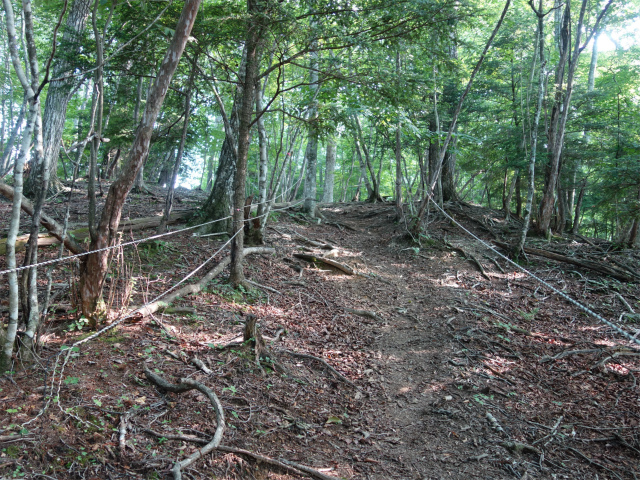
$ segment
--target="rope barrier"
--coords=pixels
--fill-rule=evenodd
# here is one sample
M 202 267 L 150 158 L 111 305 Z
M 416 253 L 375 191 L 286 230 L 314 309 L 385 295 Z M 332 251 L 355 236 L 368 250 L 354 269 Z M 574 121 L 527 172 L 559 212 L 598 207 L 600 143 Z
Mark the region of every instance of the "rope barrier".
M 97 253 L 111 250 L 116 248 L 129 246 L 153 240 L 167 236 L 199 228 L 208 225 L 230 219 L 233 216 L 229 216 L 207 222 L 201 224 L 148 237 L 141 239 L 118 244 L 103 248 L 55 259 L 50 260 L 30 265 L 13 268 L 0 271 L 0 276 L 13 272 L 17 272 L 43 266 L 56 264 L 68 261 L 88 255 L 93 253 Z M 298 205 L 304 201 L 301 201 L 297 203 L 281 209 L 271 210 L 268 214 Z M 259 217 L 253 217 L 244 221 L 250 221 L 256 218 L 260 218 L 266 215 L 262 215 Z M 260 204 L 251 204 L 250 207 L 258 206 Z M 288 192 L 278 195 L 281 197 Z
M 563 298 L 592 316 L 601 322 L 612 328 L 620 334 L 632 342 L 640 345 L 640 340 L 624 330 L 617 325 L 606 319 L 586 306 L 575 300 L 526 269 L 498 251 L 491 245 L 482 240 L 459 223 L 435 202 L 432 196 L 428 194 L 429 199 L 446 217 L 460 228 L 487 248 L 492 251 L 523 272 L 536 280 Z

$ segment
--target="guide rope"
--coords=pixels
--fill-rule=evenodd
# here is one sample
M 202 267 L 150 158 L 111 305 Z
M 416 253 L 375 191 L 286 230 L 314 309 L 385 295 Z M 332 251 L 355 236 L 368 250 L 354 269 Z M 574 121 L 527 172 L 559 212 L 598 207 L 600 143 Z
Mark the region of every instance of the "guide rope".
M 228 216 L 222 218 L 185 228 L 151 236 L 141 239 L 118 244 L 103 248 L 63 257 L 50 260 L 30 265 L 13 268 L 0 271 L 0 276 L 13 272 L 17 272 L 30 269 L 64 262 L 95 253 L 112 250 L 116 248 L 130 246 L 187 231 L 226 220 L 232 218 L 232 216 Z M 283 208 L 270 210 L 269 212 L 258 217 L 253 217 L 244 221 L 251 221 L 257 218 L 261 218 L 271 213 L 293 207 L 304 202 L 302 199 L 301 201 Z M 251 208 L 260 204 L 250 204 Z
M 96 338 L 119 325 L 126 320 L 132 317 L 167 295 L 198 272 L 217 255 L 239 234 L 241 230 L 239 230 L 230 238 L 214 253 L 201 264 L 189 273 L 174 285 L 157 296 L 152 300 L 125 315 L 87 337 L 77 341 L 70 345 L 62 348 L 64 349 L 55 354 L 55 362 L 51 379 L 51 388 L 45 404 L 36 416 L 30 420 L 22 424 L 23 427 L 33 422 L 41 416 L 48 408 L 52 400 L 58 404 L 63 413 L 67 413 L 81 422 L 86 423 L 68 410 L 62 410 L 59 403 L 61 385 L 63 373 L 68 363 L 71 358 L 72 352 L 76 351 L 79 346 Z M 55 386 L 56 371 L 60 361 L 60 357 L 64 352 L 66 354 L 60 368 L 58 387 L 56 396 L 53 393 Z
M 525 268 L 513 261 L 505 255 L 501 253 L 492 246 L 481 239 L 458 222 L 452 217 L 434 201 L 432 195 L 428 194 L 429 199 L 441 213 L 465 232 L 486 247 L 523 272 L 536 280 L 572 304 L 578 307 L 587 313 L 616 331 L 627 339 L 636 344 L 640 345 L 640 340 L 617 325 L 606 319 L 586 306 L 575 300 Z

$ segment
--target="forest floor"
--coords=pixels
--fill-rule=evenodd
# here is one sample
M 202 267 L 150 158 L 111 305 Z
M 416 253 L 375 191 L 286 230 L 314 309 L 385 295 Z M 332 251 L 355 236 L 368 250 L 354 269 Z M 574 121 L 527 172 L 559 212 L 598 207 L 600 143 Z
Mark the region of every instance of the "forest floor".
M 625 479 L 640 476 L 640 358 L 629 342 L 477 243 L 444 217 L 432 216 L 421 248 L 409 243 L 391 205 L 351 203 L 321 209 L 328 222 L 316 225 L 294 211 L 281 211 L 267 229 L 266 244 L 275 248 L 275 254 L 247 256 L 246 277 L 261 286 L 238 292 L 227 286 L 225 272 L 200 292 L 173 303 L 174 312 L 134 318 L 68 354 L 60 349 L 88 335 L 77 318 L 69 288 L 77 268 L 69 263 L 53 269 L 55 305 L 43 328 L 41 356 L 34 365 L 17 360 L 14 373 L 0 380 L 0 478 L 76 479 L 166 478 L 176 461 L 185 458 L 210 439 L 216 429 L 215 413 L 208 399 L 199 392 L 162 393 L 144 377 L 144 365 L 173 383 L 186 376 L 208 386 L 219 396 L 227 419 L 222 444 L 230 448 L 205 455 L 182 473 L 189 479 L 294 479 L 306 477 L 255 459 L 239 449 L 313 468 L 315 478 L 377 479 Z M 188 231 L 118 251 L 105 290 L 105 299 L 113 311 L 143 304 L 179 281 L 224 244 L 220 237 L 199 237 Z M 640 310 L 639 284 L 621 282 L 577 267 L 530 256 L 526 267 L 549 283 L 609 319 L 617 319 L 630 308 Z M 478 236 L 509 241 L 509 226 L 500 212 L 458 204 L 455 217 Z M 637 266 L 637 252 L 611 249 L 609 245 L 556 238 L 551 244 L 537 240 L 537 246 L 579 258 L 587 253 Z M 272 338 L 284 327 L 278 341 L 265 340 L 269 358 L 257 366 L 253 348 L 237 343 L 249 314 L 256 316 L 261 334 Z M 163 190 L 154 195 L 132 195 L 124 215 L 133 218 L 155 215 L 163 209 Z M 329 258 L 355 270 L 353 276 L 320 262 L 309 263 L 292 255 L 301 252 Z M 87 213 L 86 194 L 73 195 L 72 221 L 80 226 Z M 180 191 L 178 209 L 196 208 L 203 193 Z M 1 313 L 6 323 L 7 276 L 0 278 Z M 64 206 L 60 198 L 48 203 L 47 213 L 61 219 Z M 0 200 L 0 225 L 7 225 L 11 204 Z M 638 326 L 631 314 L 620 321 L 632 335 Z M 150 237 L 153 231 L 125 233 L 123 239 Z M 209 368 L 208 374 L 190 362 L 195 356 Z M 41 258 L 54 257 L 57 248 L 43 248 Z M 329 245 L 324 250 L 308 240 Z

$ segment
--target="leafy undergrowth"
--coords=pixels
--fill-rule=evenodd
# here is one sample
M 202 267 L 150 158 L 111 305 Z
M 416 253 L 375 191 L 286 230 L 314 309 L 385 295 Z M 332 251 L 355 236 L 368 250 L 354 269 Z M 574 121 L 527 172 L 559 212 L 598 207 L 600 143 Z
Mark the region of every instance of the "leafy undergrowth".
M 216 428 L 216 415 L 207 397 L 196 391 L 179 394 L 161 392 L 144 377 L 144 366 L 172 383 L 188 376 L 213 389 L 222 402 L 227 424 L 221 444 L 312 467 L 328 477 L 362 479 L 493 478 L 634 478 L 638 473 L 640 408 L 637 381 L 639 359 L 631 344 L 464 235 L 443 218 L 433 218 L 421 248 L 406 242 L 393 210 L 386 205 L 342 204 L 323 210 L 329 222 L 316 225 L 285 211 L 268 231 L 267 244 L 276 248 L 275 255 L 247 256 L 246 274 L 257 286 L 236 292 L 228 287 L 224 274 L 208 285 L 206 290 L 173 303 L 174 311 L 128 322 L 73 351 L 61 350 L 87 334 L 65 289 L 73 275 L 71 266 L 54 270 L 55 285 L 62 291 L 44 327 L 39 361 L 29 366 L 18 361 L 13 375 L 2 378 L 0 405 L 0 474 L 5 478 L 166 478 L 174 464 L 201 446 L 187 439 L 210 439 Z M 140 305 L 172 286 L 216 251 L 224 242 L 184 232 L 117 253 L 104 295 L 115 318 L 120 308 Z M 620 297 L 638 310 L 639 287 L 532 257 L 527 267 L 560 290 L 615 321 L 627 309 Z M 187 478 L 290 479 L 301 477 L 240 454 L 217 451 L 209 454 L 184 471 Z M 257 364 L 253 347 L 241 343 L 244 323 L 249 314 L 256 316 L 269 353 Z M 491 217 L 490 222 L 464 222 L 485 238 L 492 228 L 508 239 L 509 231 L 496 213 L 477 208 L 475 219 Z M 344 263 L 357 271 L 352 276 L 321 263 L 307 263 L 292 255 L 302 251 Z M 130 207 L 136 216 L 149 216 L 163 206 L 159 198 L 135 197 Z M 483 264 L 487 276 L 443 242 L 460 249 Z M 349 381 L 342 380 L 317 359 L 325 360 Z M 196 356 L 211 372 L 207 374 L 191 362 Z M 620 322 L 632 334 L 638 325 Z M 554 247 L 573 248 L 571 243 L 558 241 Z M 6 299 L 7 286 L 3 279 L 0 294 Z M 322 249 L 308 239 L 335 247 Z M 83 217 L 81 197 L 75 215 Z M 0 204 L 3 219 L 10 206 Z M 293 355 L 289 352 L 308 354 L 318 359 Z

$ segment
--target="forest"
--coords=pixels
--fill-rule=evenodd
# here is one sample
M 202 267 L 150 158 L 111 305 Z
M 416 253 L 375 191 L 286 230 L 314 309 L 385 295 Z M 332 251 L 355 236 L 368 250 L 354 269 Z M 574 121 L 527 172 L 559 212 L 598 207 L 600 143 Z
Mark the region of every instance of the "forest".
M 469 478 L 637 478 L 639 461 L 640 277 L 640 3 L 636 0 L 303 0 L 3 0 L 0 21 L 0 366 L 0 477 L 5 478 Z

